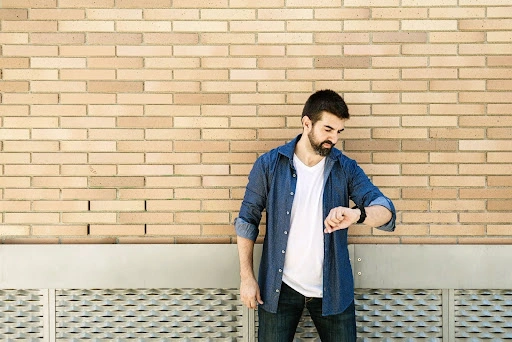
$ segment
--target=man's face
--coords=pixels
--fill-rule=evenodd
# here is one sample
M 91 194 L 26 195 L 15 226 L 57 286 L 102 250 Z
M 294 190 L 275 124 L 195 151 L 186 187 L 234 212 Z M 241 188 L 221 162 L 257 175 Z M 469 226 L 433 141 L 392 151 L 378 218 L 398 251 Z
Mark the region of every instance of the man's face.
M 321 117 L 311 128 L 307 134 L 312 148 L 319 156 L 327 156 L 338 141 L 338 136 L 344 129 L 345 120 L 339 118 L 331 113 L 323 112 Z

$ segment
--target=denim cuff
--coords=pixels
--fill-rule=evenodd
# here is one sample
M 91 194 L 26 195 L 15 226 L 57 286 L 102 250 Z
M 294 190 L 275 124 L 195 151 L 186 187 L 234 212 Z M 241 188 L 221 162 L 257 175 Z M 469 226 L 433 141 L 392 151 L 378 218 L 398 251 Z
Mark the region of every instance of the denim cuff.
M 249 239 L 253 241 L 255 241 L 259 233 L 259 229 L 254 225 L 249 223 L 242 219 L 238 217 L 234 220 L 235 229 L 238 236 Z

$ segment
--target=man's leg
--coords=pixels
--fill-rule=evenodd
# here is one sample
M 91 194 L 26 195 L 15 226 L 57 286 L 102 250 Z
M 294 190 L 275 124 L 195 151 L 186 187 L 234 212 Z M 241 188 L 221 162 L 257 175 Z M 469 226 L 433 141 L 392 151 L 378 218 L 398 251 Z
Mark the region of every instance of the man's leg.
M 304 296 L 292 289 L 283 282 L 281 289 L 277 313 L 271 313 L 264 310 L 260 307 L 258 309 L 258 342 L 292 342 L 304 308 Z
M 319 335 L 322 342 L 356 342 L 356 331 L 355 306 L 353 302 L 343 313 L 336 315 L 322 316 L 322 298 L 306 298 L 306 304 Z

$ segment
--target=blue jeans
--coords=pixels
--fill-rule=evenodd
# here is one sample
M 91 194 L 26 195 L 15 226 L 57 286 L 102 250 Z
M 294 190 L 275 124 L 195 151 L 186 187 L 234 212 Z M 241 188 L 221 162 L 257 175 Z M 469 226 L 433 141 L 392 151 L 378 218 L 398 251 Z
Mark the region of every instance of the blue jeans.
M 355 306 L 353 302 L 342 314 L 326 316 L 322 316 L 322 299 L 306 297 L 291 288 L 283 282 L 281 288 L 277 313 L 270 313 L 258 306 L 258 314 L 259 323 L 258 334 L 258 341 L 263 342 L 292 342 L 299 322 L 305 306 L 307 308 L 318 332 L 320 338 L 322 342 L 356 342 L 356 334 Z

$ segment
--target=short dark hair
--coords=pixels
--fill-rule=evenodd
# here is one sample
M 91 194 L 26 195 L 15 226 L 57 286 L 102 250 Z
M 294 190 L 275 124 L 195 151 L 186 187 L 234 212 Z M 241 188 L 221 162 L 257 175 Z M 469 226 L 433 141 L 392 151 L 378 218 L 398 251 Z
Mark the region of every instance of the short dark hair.
M 314 125 L 321 117 L 321 113 L 325 111 L 335 115 L 342 119 L 349 119 L 350 115 L 346 103 L 340 95 L 334 91 L 329 89 L 325 89 L 316 92 L 311 95 L 306 102 L 303 109 L 302 117 L 307 116 L 311 120 Z

